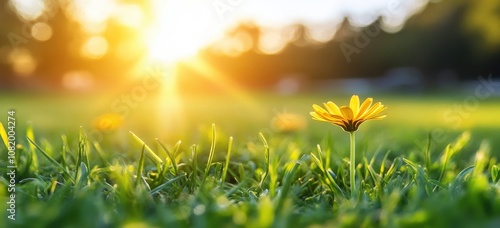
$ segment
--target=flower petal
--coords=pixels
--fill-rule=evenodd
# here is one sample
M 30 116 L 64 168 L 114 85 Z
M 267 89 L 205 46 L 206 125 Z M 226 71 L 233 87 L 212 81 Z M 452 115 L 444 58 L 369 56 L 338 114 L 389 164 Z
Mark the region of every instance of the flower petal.
M 350 100 L 349 106 L 341 106 L 340 108 L 334 103 L 330 101 L 323 103 L 324 107 L 314 104 L 313 106 L 313 110 L 310 114 L 314 120 L 326 122 L 339 126 L 345 130 L 345 131 L 352 132 L 356 131 L 363 122 L 367 120 L 377 120 L 382 119 L 386 117 L 386 115 L 381 113 L 388 108 L 386 107 L 379 102 L 373 104 L 373 98 L 366 98 L 360 106 L 359 96 L 353 95 Z
M 344 118 L 344 119 L 348 120 L 352 120 L 353 118 L 353 112 L 351 108 L 346 106 L 342 106 L 341 108 L 340 106 L 340 111 L 341 111 Z
M 342 115 L 338 106 L 334 103 L 330 101 L 325 104 L 325 107 L 329 108 L 330 111 L 331 109 L 331 113 L 337 115 Z
M 371 114 L 366 116 L 365 119 L 374 119 L 380 116 L 383 116 L 379 114 L 382 114 L 380 113 L 387 109 L 388 108 L 383 106 L 383 105 L 376 110 L 374 110 Z
M 369 112 L 366 113 L 368 114 L 364 116 L 364 119 L 369 119 L 373 118 L 377 116 L 383 111 L 388 108 L 383 105 L 380 105 L 378 106 L 374 109 Z
M 332 121 L 338 119 L 343 119 L 343 117 L 338 115 L 335 115 L 331 114 L 322 108 L 316 105 L 313 105 L 313 107 L 315 110 L 315 112 L 319 118 L 323 119 L 327 121 Z
M 333 110 L 325 103 L 323 103 L 324 106 L 328 112 L 332 114 L 333 112 Z
M 364 115 L 371 105 L 373 101 L 373 98 L 367 98 L 361 105 L 357 115 L 356 118 L 357 119 L 358 119 L 362 116 Z
M 380 116 L 378 116 L 370 119 L 377 120 L 383 119 L 388 115 L 382 115 Z
M 313 106 L 312 106 L 314 111 L 319 113 L 319 112 L 323 113 L 327 113 L 327 110 L 326 110 L 320 106 L 315 104 L 313 104 Z
M 371 115 L 375 110 L 381 106 L 383 105 L 379 102 L 378 102 L 376 103 L 367 110 L 363 115 L 359 117 L 359 119 L 363 119 L 366 118 L 366 117 Z
M 310 112 L 310 114 L 313 118 L 313 120 L 315 120 L 327 122 L 331 122 L 331 121 L 322 117 L 315 112 Z
M 351 98 L 349 107 L 351 108 L 353 115 L 353 116 L 357 116 L 358 115 L 359 107 L 359 97 L 357 95 L 353 95 Z

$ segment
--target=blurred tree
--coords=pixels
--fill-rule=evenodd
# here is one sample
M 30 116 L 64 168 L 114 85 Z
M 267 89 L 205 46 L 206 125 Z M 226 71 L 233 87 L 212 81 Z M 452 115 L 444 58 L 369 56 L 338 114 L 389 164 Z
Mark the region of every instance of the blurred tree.
M 145 69 L 138 69 L 146 50 L 145 41 L 140 29 L 132 27 L 121 21 L 123 19 L 130 23 L 142 23 L 126 18 L 131 15 L 122 15 L 120 19 L 115 15 L 100 15 L 108 18 L 102 25 L 104 29 L 99 32 L 89 32 L 84 21 L 80 21 L 76 15 L 80 9 L 76 8 L 75 1 L 44 1 L 45 6 L 42 15 L 35 18 L 27 19 L 7 0 L 0 0 L 0 19 L 2 23 L 0 29 L 0 77 L 3 85 L 24 87 L 27 83 L 41 83 L 56 88 L 64 87 L 63 79 L 68 73 L 81 72 L 80 76 L 86 76 L 88 80 L 94 81 L 97 86 L 118 86 L 131 81 L 136 76 L 145 72 Z M 32 56 L 36 64 L 33 72 L 26 74 L 24 78 L 16 77 L 20 73 L 15 71 L 11 56 L 16 53 L 16 49 L 20 49 Z M 150 1 L 134 1 L 126 0 L 119 3 L 134 7 L 139 7 L 143 14 L 144 24 L 152 19 L 148 14 L 151 10 Z M 36 32 L 36 26 L 41 26 L 50 32 L 47 39 L 34 36 Z M 99 53 L 99 55 L 88 55 L 89 50 Z
M 16 14 L 9 9 L 8 0 L 0 0 L 0 64 L 0 83 L 0 87 L 11 84 L 13 80 L 11 76 L 13 74 L 11 65 L 10 61 L 10 54 L 13 47 L 11 43 L 11 39 L 15 37 L 20 37 L 25 40 L 21 35 L 22 22 L 18 19 Z
M 489 75 L 500 76 L 500 66 L 498 62 L 500 55 L 499 49 L 489 45 L 487 51 L 477 47 L 477 43 L 481 43 L 481 36 L 470 33 L 466 26 L 470 13 L 470 1 L 452 1 L 448 0 L 429 4 L 424 11 L 410 18 L 398 33 L 388 33 L 383 30 L 384 26 L 381 18 L 365 28 L 355 28 L 350 25 L 347 19 L 341 24 L 334 39 L 321 45 L 314 44 L 307 36 L 307 28 L 302 25 L 296 25 L 296 34 L 294 39 L 280 52 L 274 55 L 267 55 L 261 54 L 255 45 L 253 51 L 237 57 L 213 57 L 215 53 L 207 51 L 204 56 L 208 61 L 218 59 L 211 64 L 248 85 L 259 83 L 263 84 L 276 82 L 282 76 L 288 74 L 303 74 L 312 79 L 321 79 L 351 77 L 379 77 L 394 68 L 405 67 L 413 67 L 421 71 L 429 83 L 433 84 L 437 79 L 445 74 L 455 75 L 460 79 L 476 79 L 478 75 Z M 342 48 L 342 44 L 348 44 L 355 48 L 354 52 L 348 58 Z M 492 33 L 499 32 L 493 29 Z M 500 40 L 493 39 L 496 43 Z
M 284 33 L 278 36 L 288 44 L 271 55 L 262 49 L 262 39 L 267 28 L 262 28 L 250 22 L 245 22 L 229 31 L 219 47 L 215 44 L 201 52 L 200 59 L 223 76 L 252 87 L 265 86 L 272 86 L 282 78 L 291 75 L 302 75 L 311 79 L 322 79 L 356 77 L 379 77 L 394 68 L 405 67 L 413 67 L 421 70 L 430 82 L 443 72 L 454 72 L 462 79 L 473 79 L 480 75 L 500 75 L 500 29 L 500 2 L 496 0 L 479 0 L 475 1 L 457 0 L 444 0 L 429 4 L 424 11 L 411 17 L 397 33 L 388 33 L 384 31 L 384 22 L 381 18 L 365 28 L 354 28 L 346 18 L 341 24 L 334 38 L 322 44 L 312 40 L 308 34 L 308 28 L 301 24 L 290 25 L 290 28 L 279 28 L 294 32 L 291 36 Z M 23 52 L 17 53 L 25 63 L 30 61 L 28 55 L 37 61 L 29 81 L 40 79 L 52 85 L 61 86 L 61 80 L 67 72 L 78 71 L 88 71 L 98 85 L 115 86 L 128 82 L 136 75 L 143 71 L 140 64 L 146 53 L 146 48 L 142 30 L 125 25 L 115 18 L 111 17 L 106 21 L 104 29 L 98 33 L 89 33 L 81 21 L 76 20 L 70 8 L 72 0 L 60 1 L 52 1 L 51 11 L 39 18 L 29 22 L 18 15 L 9 4 L 7 0 L 0 0 L 0 75 L 1 85 L 11 85 L 17 82 L 27 82 L 26 78 L 13 76 L 18 74 L 12 61 L 13 49 L 22 48 Z M 199 78 L 199 87 L 206 87 L 207 83 L 199 69 L 188 64 L 182 64 L 179 68 L 179 73 L 186 76 L 180 79 L 190 86 Z M 37 40 L 30 34 L 35 22 L 43 22 L 50 27 L 52 34 L 50 39 L 43 41 Z M 97 38 L 97 47 L 104 45 L 104 52 L 97 56 L 82 55 L 82 49 L 92 38 Z M 144 13 L 146 24 L 152 20 L 150 1 L 139 1 L 126 0 L 119 3 L 137 4 Z M 345 47 L 349 47 L 352 52 L 347 57 Z
M 478 35 L 480 39 L 477 39 L 475 44 L 480 47 L 486 52 L 491 52 L 499 50 L 500 48 L 500 1 L 496 0 L 477 0 L 473 1 L 467 1 L 468 10 L 466 14 L 465 22 L 465 26 L 468 31 Z

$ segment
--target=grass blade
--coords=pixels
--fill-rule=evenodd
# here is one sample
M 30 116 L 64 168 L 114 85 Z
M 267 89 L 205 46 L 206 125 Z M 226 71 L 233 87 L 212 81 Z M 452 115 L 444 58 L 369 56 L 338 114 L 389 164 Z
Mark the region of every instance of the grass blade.
M 260 138 L 264 145 L 265 151 L 265 158 L 266 172 L 260 183 L 262 187 L 262 184 L 264 182 L 268 175 L 270 170 L 270 151 L 268 143 L 264 136 L 260 131 L 259 134 Z
M 79 137 L 79 154 L 81 154 L 82 158 L 82 160 L 86 165 L 89 169 L 90 168 L 90 164 L 88 155 L 87 142 L 87 137 L 82 128 L 80 128 Z
M 429 171 L 431 168 L 431 147 L 432 135 L 429 131 L 428 136 L 427 146 L 426 149 L 424 153 L 424 160 L 425 166 Z
M 330 190 L 333 193 L 331 194 L 340 193 L 346 200 L 347 198 L 345 194 L 338 185 L 334 179 L 336 175 L 330 168 L 325 168 L 325 166 L 323 163 L 322 155 L 322 151 L 320 145 L 318 144 L 317 146 L 318 156 L 311 152 L 310 155 L 312 159 L 313 162 L 317 165 L 321 172 L 321 174 L 317 174 L 317 175 L 321 182 L 325 184 Z
M 213 159 L 215 151 L 216 137 L 216 133 L 215 124 L 212 124 L 212 136 L 211 145 L 209 153 L 209 155 L 206 167 L 205 168 L 205 172 L 202 181 L 203 184 L 208 175 Z
M 176 181 L 186 176 L 186 174 L 183 174 L 183 175 L 176 177 L 158 186 L 149 192 L 150 195 L 153 195 L 160 191 L 167 186 L 175 181 Z
M 31 139 L 27 137 L 28 141 L 35 146 L 36 149 L 38 149 L 38 151 L 54 165 L 61 169 L 65 175 L 69 178 L 72 183 L 75 184 L 75 180 L 64 167 L 51 157 L 38 145 L 32 140 Z
M 465 180 L 468 174 L 469 174 L 474 171 L 475 167 L 476 166 L 472 165 L 464 169 L 457 175 L 453 181 L 450 186 L 450 189 L 453 191 L 457 191 L 457 189 Z
M 82 167 L 80 165 L 81 162 L 85 162 L 85 158 L 84 160 L 85 154 L 84 155 L 85 151 L 84 139 L 82 131 L 82 127 L 80 127 L 78 138 L 78 156 L 77 160 L 75 164 L 76 169 L 75 176 L 75 180 L 78 180 L 78 178 L 80 170 L 78 167 Z M 87 162 L 87 166 L 88 168 L 88 164 Z
M 107 161 L 109 160 L 104 159 L 104 154 L 103 150 L 100 145 L 97 141 L 94 141 L 93 145 L 102 164 L 107 167 L 111 166 L 111 164 Z
M 441 181 L 443 177 L 446 170 L 447 165 L 452 153 L 451 150 L 451 146 L 452 145 L 448 144 L 445 150 L 444 158 L 442 167 L 441 168 L 440 177 L 439 175 L 438 181 Z
M 178 169 L 177 164 L 175 160 L 175 150 L 174 153 L 171 153 L 170 150 L 169 151 L 163 142 L 162 142 L 157 138 L 156 140 L 157 142 L 163 149 L 167 154 L 167 155 L 171 161 L 174 171 L 174 176 L 177 176 L 178 174 Z M 179 146 L 180 148 L 181 141 L 178 141 L 175 146 L 175 147 L 178 151 Z M 167 168 L 166 166 L 165 168 Z
M 189 177 L 190 177 L 191 183 L 191 190 L 193 190 L 196 185 L 198 181 L 198 163 L 197 165 L 198 156 L 197 147 L 194 143 L 191 148 L 192 148 L 192 171 Z
M 61 163 L 62 167 L 67 168 L 66 159 L 66 151 L 67 141 L 67 137 L 64 135 L 61 136 L 62 141 L 61 156 Z
M 490 173 L 493 183 L 494 183 L 498 182 L 499 178 L 499 172 L 500 170 L 498 166 L 497 165 L 493 165 L 491 168 L 490 172 L 491 174 Z
M 279 214 L 283 207 L 285 201 L 287 197 L 289 191 L 292 184 L 292 180 L 299 167 L 303 160 L 307 158 L 308 157 L 307 155 L 303 155 L 294 165 L 290 171 L 285 175 L 283 183 L 282 189 L 279 196 L 278 201 L 276 208 L 276 214 Z
M 389 149 L 384 156 L 381 162 L 381 164 L 379 172 L 380 176 L 382 177 L 384 176 L 385 168 L 385 163 L 388 159 L 388 157 L 391 151 Z
M 34 146 L 31 144 L 29 144 L 29 152 L 31 156 L 31 160 L 30 169 L 31 170 L 34 172 L 38 171 L 38 160 Z M 26 131 L 27 137 L 31 138 L 31 139 L 35 140 L 33 129 L 30 121 L 28 123 Z
M 222 175 L 220 182 L 222 186 L 222 184 L 226 179 L 227 172 L 230 160 L 231 153 L 233 140 L 233 137 L 229 137 L 228 148 L 225 164 Z
M 142 180 L 142 175 L 144 167 L 144 164 L 145 144 L 143 144 L 141 155 L 139 160 L 138 165 L 136 176 L 135 186 L 137 187 L 140 182 L 139 180 Z
M 84 162 L 81 162 L 79 166 L 80 167 L 79 169 L 81 170 L 79 176 L 77 176 L 76 180 L 76 184 L 75 188 L 77 189 L 81 189 L 88 185 L 88 177 L 89 173 L 88 168 L 85 164 Z
M 158 157 L 146 143 L 131 131 L 129 131 L 129 132 L 137 142 L 138 142 L 142 145 L 145 145 L 145 148 L 148 153 L 148 157 L 157 165 L 162 165 L 163 163 L 163 162 L 160 157 Z

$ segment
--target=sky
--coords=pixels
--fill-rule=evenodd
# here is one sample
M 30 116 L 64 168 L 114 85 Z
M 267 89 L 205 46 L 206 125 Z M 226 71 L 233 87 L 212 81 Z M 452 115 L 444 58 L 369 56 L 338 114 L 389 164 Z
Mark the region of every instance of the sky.
M 354 25 L 365 26 L 369 24 L 375 20 L 377 16 L 382 15 L 386 21 L 399 19 L 401 23 L 408 17 L 419 11 L 427 4 L 427 0 L 311 0 L 307 1 L 301 0 L 229 0 L 212 0 L 211 3 L 214 7 L 219 4 L 223 4 L 231 7 L 224 16 L 237 21 L 241 19 L 250 18 L 262 25 L 280 26 L 296 22 L 302 22 L 306 24 L 311 24 L 328 22 L 339 23 L 343 17 L 348 17 Z M 188 0 L 194 2 L 199 0 Z M 232 6 L 230 2 L 234 2 Z
M 115 19 L 143 34 L 148 45 L 152 59 L 160 59 L 166 61 L 174 61 L 194 54 L 202 48 L 224 37 L 224 33 L 244 21 L 252 21 L 260 27 L 262 31 L 261 43 L 257 44 L 263 52 L 276 53 L 287 43 L 289 25 L 300 23 L 306 25 L 310 38 L 318 42 L 325 42 L 331 39 L 344 19 L 348 18 L 350 24 L 356 27 L 367 26 L 382 16 L 381 28 L 388 32 L 396 32 L 400 30 L 408 18 L 422 10 L 427 4 L 429 0 L 276 0 L 150 0 L 153 7 L 152 15 L 145 15 L 133 1 L 122 2 L 117 0 L 70 0 L 66 6 L 66 15 L 80 22 L 89 35 L 87 46 L 82 49 L 88 56 L 98 58 L 106 52 L 107 42 L 100 34 L 106 28 L 105 24 L 108 19 Z M 57 0 L 9 0 L 12 6 L 24 20 L 31 21 L 39 20 L 44 11 L 57 8 L 50 4 Z M 42 31 L 50 31 L 50 24 L 38 25 L 37 33 L 41 39 L 50 39 L 50 33 Z M 150 16 L 154 17 L 153 23 L 146 25 L 140 23 Z M 98 51 L 88 53 L 85 48 Z
M 300 0 L 213 0 L 209 1 L 203 0 L 155 0 L 155 14 L 159 17 L 158 24 L 150 31 L 157 34 L 150 37 L 156 37 L 156 43 L 161 43 L 167 40 L 173 41 L 166 43 L 177 44 L 190 39 L 192 51 L 177 51 L 189 53 L 194 52 L 199 47 L 221 38 L 228 29 L 237 25 L 243 21 L 252 21 L 261 27 L 263 34 L 261 48 L 264 52 L 272 53 L 278 51 L 286 44 L 287 38 L 282 35 L 290 24 L 304 23 L 308 28 L 310 37 L 319 42 L 329 41 L 334 35 L 344 18 L 348 18 L 350 23 L 354 26 L 360 27 L 367 26 L 374 22 L 377 18 L 382 17 L 382 29 L 388 32 L 396 32 L 400 30 L 407 19 L 424 8 L 428 0 L 312 0 L 308 1 Z M 165 56 L 163 48 L 159 48 L 157 57 L 164 58 L 177 58 L 180 56 L 161 57 L 160 51 Z M 165 48 L 171 49 L 176 47 Z

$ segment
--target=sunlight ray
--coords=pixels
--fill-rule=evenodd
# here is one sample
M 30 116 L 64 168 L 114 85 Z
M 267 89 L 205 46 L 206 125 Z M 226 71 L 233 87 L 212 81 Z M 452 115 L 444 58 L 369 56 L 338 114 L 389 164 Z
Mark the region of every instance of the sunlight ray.
M 255 115 L 264 115 L 263 109 L 260 104 L 247 93 L 245 91 L 241 86 L 234 82 L 227 76 L 222 72 L 205 61 L 199 58 L 194 58 L 189 62 L 188 66 L 194 70 L 202 76 L 218 86 L 225 92 L 229 93 L 233 97 L 237 99 L 247 106 Z

